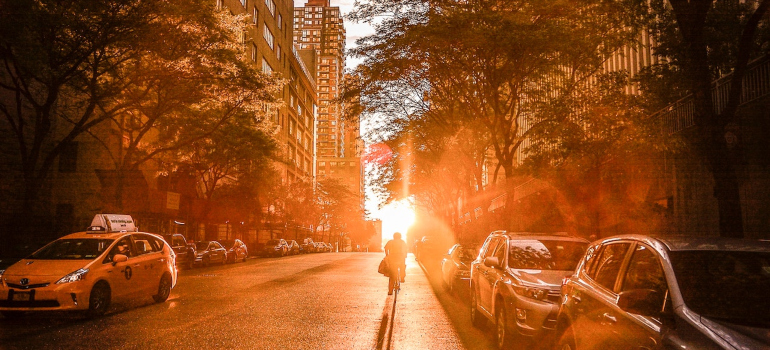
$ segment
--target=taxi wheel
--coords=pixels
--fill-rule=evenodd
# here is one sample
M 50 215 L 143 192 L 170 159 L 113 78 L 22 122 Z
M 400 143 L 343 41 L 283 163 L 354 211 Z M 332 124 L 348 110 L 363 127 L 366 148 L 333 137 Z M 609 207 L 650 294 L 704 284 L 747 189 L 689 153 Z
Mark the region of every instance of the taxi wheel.
M 25 312 L 21 311 L 0 311 L 0 315 L 1 314 L 7 319 L 18 319 L 24 316 Z
M 166 272 L 161 278 L 158 289 L 158 295 L 153 295 L 153 299 L 154 299 L 156 303 L 160 303 L 165 302 L 168 298 L 170 294 L 172 281 L 170 275 Z
M 111 299 L 111 292 L 110 288 L 108 284 L 104 282 L 98 282 L 91 291 L 89 299 L 89 303 L 88 316 L 92 317 L 96 317 L 104 315 L 109 307 Z

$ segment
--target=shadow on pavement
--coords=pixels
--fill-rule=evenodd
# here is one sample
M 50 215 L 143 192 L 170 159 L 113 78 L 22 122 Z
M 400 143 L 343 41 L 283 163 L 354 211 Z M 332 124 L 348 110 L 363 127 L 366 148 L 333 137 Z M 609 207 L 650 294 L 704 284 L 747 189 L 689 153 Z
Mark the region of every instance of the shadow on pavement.
M 469 350 L 496 349 L 495 340 L 491 330 L 487 326 L 481 329 L 473 327 L 470 320 L 469 301 L 469 287 L 465 286 L 456 289 L 455 293 L 450 293 L 444 289 L 441 273 L 440 260 L 423 258 L 417 261 L 419 265 L 427 277 L 435 294 L 457 332 L 465 348 Z

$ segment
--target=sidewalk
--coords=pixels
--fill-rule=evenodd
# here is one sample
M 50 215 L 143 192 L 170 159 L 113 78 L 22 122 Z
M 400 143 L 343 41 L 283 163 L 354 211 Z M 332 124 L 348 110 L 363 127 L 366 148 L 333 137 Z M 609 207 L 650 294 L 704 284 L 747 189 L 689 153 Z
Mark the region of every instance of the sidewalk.
M 414 350 L 431 349 L 464 349 L 459 335 L 454 328 L 449 317 L 439 301 L 424 271 L 410 253 L 406 262 L 406 281 L 401 285 L 401 290 L 397 295 L 389 297 L 387 304 L 392 306 L 394 296 L 396 301 L 395 314 L 390 337 L 390 344 L 383 344 L 382 349 Z

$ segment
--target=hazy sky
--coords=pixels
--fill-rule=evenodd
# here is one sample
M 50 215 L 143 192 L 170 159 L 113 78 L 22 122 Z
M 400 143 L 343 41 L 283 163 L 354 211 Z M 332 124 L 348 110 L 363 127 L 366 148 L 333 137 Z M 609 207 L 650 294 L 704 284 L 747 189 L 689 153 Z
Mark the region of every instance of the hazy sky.
M 346 36 L 346 49 L 349 49 L 355 46 L 355 40 L 359 38 L 373 33 L 374 31 L 372 27 L 367 24 L 353 23 L 346 20 L 345 22 Z M 344 16 L 352 10 L 355 0 L 331 0 L 330 5 L 339 7 L 341 12 Z M 355 67 L 359 62 L 356 60 L 348 58 L 346 64 L 346 68 L 351 69 Z M 294 0 L 294 7 L 304 7 L 307 1 L 305 0 Z

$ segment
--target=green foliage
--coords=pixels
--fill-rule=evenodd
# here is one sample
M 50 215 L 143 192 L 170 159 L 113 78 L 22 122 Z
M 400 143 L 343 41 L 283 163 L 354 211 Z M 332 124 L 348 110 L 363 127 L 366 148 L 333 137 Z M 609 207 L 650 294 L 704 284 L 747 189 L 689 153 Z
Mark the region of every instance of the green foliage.
M 328 178 L 318 182 L 316 193 L 319 210 L 318 226 L 328 226 L 333 234 L 354 234 L 359 233 L 365 226 L 365 213 L 362 208 L 360 200 L 357 195 L 338 179 Z
M 607 55 L 635 38 L 646 15 L 644 1 L 461 1 L 429 1 L 405 0 L 361 3 L 351 15 L 351 19 L 372 22 L 385 16 L 377 26 L 377 33 L 359 40 L 352 54 L 364 58 L 364 63 L 357 68 L 352 94 L 360 94 L 360 110 L 370 117 L 384 118 L 385 128 L 376 128 L 376 133 L 395 150 L 396 159 L 385 165 L 390 169 L 379 172 L 388 189 L 395 193 L 404 181 L 412 189 L 408 194 L 425 195 L 428 206 L 453 204 L 459 193 L 471 194 L 481 189 L 485 167 L 493 167 L 495 176 L 512 177 L 516 175 L 518 155 L 530 134 L 557 122 L 556 117 L 565 118 L 563 111 L 552 117 L 538 112 L 537 107 L 557 104 L 559 99 L 582 87 L 586 79 L 596 72 Z
M 260 73 L 246 61 L 240 37 L 246 24 L 243 18 L 216 11 L 211 1 L 122 0 L 105 2 L 83 1 L 23 1 L 0 2 L 0 112 L 5 118 L 16 141 L 28 199 L 34 198 L 58 155 L 66 144 L 87 133 L 100 140 L 111 153 L 117 172 L 133 169 L 165 152 L 176 150 L 208 136 L 234 118 L 261 118 L 265 102 L 272 102 L 281 81 Z M 118 131 L 119 140 L 104 130 L 104 125 Z

